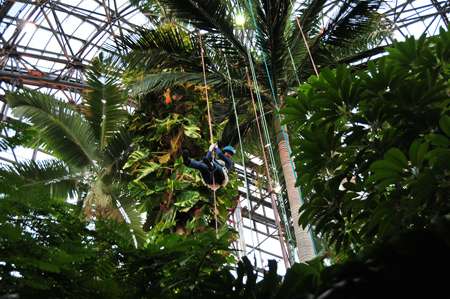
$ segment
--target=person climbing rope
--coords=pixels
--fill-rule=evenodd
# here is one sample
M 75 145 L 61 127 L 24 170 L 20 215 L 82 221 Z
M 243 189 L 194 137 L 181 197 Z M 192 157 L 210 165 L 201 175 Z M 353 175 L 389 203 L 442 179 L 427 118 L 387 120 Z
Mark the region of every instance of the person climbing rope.
M 222 151 L 218 148 L 217 144 L 212 144 L 209 149 L 207 155 L 202 159 L 203 163 L 189 159 L 189 150 L 184 150 L 182 154 L 183 160 L 184 165 L 191 168 L 199 170 L 202 178 L 203 183 L 213 190 L 218 190 L 221 186 L 225 186 L 228 182 L 228 177 L 227 173 L 233 164 L 233 156 L 235 152 L 234 148 L 231 146 L 225 146 Z M 217 158 L 213 160 L 213 152 L 217 153 Z

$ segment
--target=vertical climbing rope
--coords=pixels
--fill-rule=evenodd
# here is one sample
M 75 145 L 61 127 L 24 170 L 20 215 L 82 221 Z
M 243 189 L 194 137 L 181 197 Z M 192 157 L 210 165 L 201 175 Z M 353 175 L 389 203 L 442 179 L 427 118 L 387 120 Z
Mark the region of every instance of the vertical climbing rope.
M 278 176 L 278 171 L 276 167 L 275 168 L 276 163 L 275 158 L 273 152 L 273 148 L 271 144 L 270 136 L 267 123 L 264 115 L 265 115 L 262 102 L 260 93 L 258 87 L 255 71 L 252 62 L 250 65 L 252 72 L 253 80 L 255 88 L 256 98 L 257 98 L 260 111 L 260 117 L 262 121 L 262 126 L 266 139 L 270 161 L 275 179 L 275 184 L 279 184 L 280 180 Z M 288 240 L 292 240 L 292 236 L 289 227 L 289 222 L 287 218 L 282 196 L 278 194 L 278 200 L 281 210 L 286 229 Z M 295 254 L 291 244 L 289 244 L 289 248 L 291 252 L 292 258 Z
M 270 173 L 266 156 L 260 127 L 257 113 L 256 109 L 256 105 L 254 100 L 253 93 L 251 87 L 251 82 L 247 67 L 246 67 L 248 82 L 248 83 L 250 87 L 250 91 L 254 109 L 255 115 L 256 120 L 259 133 L 262 150 L 265 163 L 266 169 L 269 185 L 270 190 L 273 190 L 272 182 L 271 180 Z M 277 206 L 276 203 L 273 192 L 271 192 L 271 195 L 273 208 L 275 212 L 276 217 L 275 217 L 277 225 L 282 251 L 283 256 L 286 267 L 288 267 L 290 264 L 288 260 L 282 232 L 280 222 L 278 216 Z
M 264 148 L 264 143 L 262 139 L 261 126 L 260 126 L 256 109 L 256 105 L 254 99 L 253 92 L 251 86 L 252 86 L 247 66 L 246 68 L 247 78 L 254 109 L 258 130 L 260 138 L 261 146 L 265 163 L 267 175 L 268 176 L 269 186 L 270 190 L 273 190 L 273 185 L 271 180 L 270 173 L 266 156 Z M 271 192 L 272 205 L 275 213 L 275 218 L 277 225 L 280 241 L 282 249 L 282 253 L 284 260 L 286 268 L 290 265 L 288 258 L 281 228 L 278 211 L 275 198 L 273 192 Z M 251 48 L 247 47 L 249 60 L 249 63 L 253 72 L 254 70 L 251 57 L 250 49 Z M 256 78 L 254 81 L 255 86 L 255 90 L 259 91 L 258 90 L 257 83 Z M 264 122 L 266 118 L 263 118 L 263 112 L 262 113 L 261 118 Z M 254 79 L 257 76 L 253 73 Z M 268 135 L 268 132 L 266 132 L 266 139 Z M 268 143 L 270 146 L 270 139 Z
M 247 174 L 244 155 L 241 135 L 238 116 L 236 105 L 233 88 L 232 84 L 230 83 L 230 89 L 232 98 L 235 117 L 238 134 L 240 147 L 241 156 L 242 164 L 244 172 L 244 178 L 247 197 L 247 203 L 249 207 L 249 211 L 250 209 L 250 201 L 249 197 L 250 191 L 248 187 Z M 254 248 L 253 229 L 251 225 L 250 226 L 250 227 L 252 242 L 253 250 Z M 229 70 L 228 63 L 226 63 L 227 70 L 227 74 L 230 81 L 231 82 L 231 76 Z M 249 220 L 251 224 L 252 219 L 251 218 L 251 213 L 249 213 Z M 226 57 L 226 53 L 225 56 L 225 61 L 227 61 Z M 255 262 L 256 260 L 256 253 L 255 255 Z M 243 247 L 244 251 L 245 253 L 245 247 L 244 249 Z
M 205 91 L 207 103 L 208 119 L 210 134 L 211 144 L 214 144 L 213 137 L 211 119 L 210 108 L 209 104 L 208 91 L 205 67 L 203 49 L 202 40 L 200 30 L 198 32 L 200 43 L 200 48 L 202 63 L 203 73 L 204 79 Z M 217 217 L 216 192 L 215 188 L 213 188 L 214 196 L 214 205 L 215 221 L 216 237 L 218 240 L 218 224 Z M 214 175 L 213 176 L 213 184 L 215 187 L 215 182 Z M 212 156 L 212 160 L 214 161 L 214 153 Z
M 279 180 L 277 170 L 275 166 L 276 164 L 269 135 L 270 135 L 264 114 L 265 114 L 258 85 L 257 78 L 253 65 L 252 58 L 249 61 L 250 68 L 252 72 L 254 89 L 255 91 L 259 106 L 263 130 L 266 138 L 266 142 L 272 167 L 276 182 L 279 183 Z M 281 211 L 283 216 L 283 220 L 285 224 L 288 240 L 292 240 L 292 238 L 289 227 L 289 223 L 287 219 L 286 212 L 284 206 L 283 200 L 281 196 L 279 196 L 278 201 L 280 205 Z M 273 202 L 271 203 L 274 207 L 275 217 L 279 224 L 279 215 L 277 210 L 276 203 L 272 197 Z M 289 243 L 289 247 L 292 258 L 295 254 L 293 248 Z M 248 84 L 251 88 L 251 82 L 249 78 L 248 69 L 246 68 L 247 75 L 248 79 Z M 251 57 L 251 53 L 249 48 L 247 48 L 248 53 L 248 57 Z M 250 89 L 251 94 L 253 103 L 254 101 L 252 89 Z M 285 247 L 284 241 L 280 240 L 283 248 Z M 255 112 L 256 117 L 258 120 L 256 110 Z M 260 127 L 258 123 L 258 128 L 260 131 Z M 290 264 L 286 264 L 287 268 Z M 266 165 L 268 164 L 266 159 Z M 262 145 L 262 146 L 264 150 L 264 146 Z
M 295 18 L 299 27 L 301 33 L 304 41 L 311 60 L 311 62 L 315 71 L 316 76 L 319 77 L 319 75 L 315 64 L 308 44 L 299 21 L 297 17 L 294 12 Z M 295 11 L 295 9 L 293 5 L 292 1 L 290 1 L 291 6 L 293 10 L 294 11 Z

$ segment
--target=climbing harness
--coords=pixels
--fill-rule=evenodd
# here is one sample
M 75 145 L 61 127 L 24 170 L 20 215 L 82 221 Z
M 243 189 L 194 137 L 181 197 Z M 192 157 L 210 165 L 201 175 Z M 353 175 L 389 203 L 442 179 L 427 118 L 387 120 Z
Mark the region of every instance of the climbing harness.
M 209 188 L 214 191 L 218 190 L 221 186 L 222 187 L 226 186 L 229 180 L 228 175 L 228 171 L 226 167 L 225 166 L 225 162 L 222 160 L 219 159 L 215 161 L 218 163 L 221 167 L 222 165 L 222 170 L 224 178 L 223 182 L 220 184 L 216 184 L 214 181 L 213 184 L 207 184 L 202 177 L 202 182 Z M 214 179 L 214 174 L 213 176 L 213 181 Z

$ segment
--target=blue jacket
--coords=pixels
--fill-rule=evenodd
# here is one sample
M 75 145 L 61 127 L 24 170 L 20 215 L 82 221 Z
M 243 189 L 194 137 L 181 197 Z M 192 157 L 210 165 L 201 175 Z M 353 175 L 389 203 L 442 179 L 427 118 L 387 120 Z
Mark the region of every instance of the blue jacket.
M 215 151 L 216 152 L 218 157 L 217 158 L 216 157 L 214 161 L 223 167 L 226 167 L 227 170 L 229 171 L 234 162 L 229 158 L 225 156 L 219 148 L 216 148 Z M 206 156 L 209 160 L 212 160 L 212 152 L 210 151 L 209 150 Z

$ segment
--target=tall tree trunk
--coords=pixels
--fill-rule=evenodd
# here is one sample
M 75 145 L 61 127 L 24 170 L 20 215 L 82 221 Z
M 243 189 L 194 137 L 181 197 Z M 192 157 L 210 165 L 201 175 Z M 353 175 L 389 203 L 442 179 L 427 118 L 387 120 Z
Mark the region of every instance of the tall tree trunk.
M 279 118 L 275 116 L 275 127 L 277 134 L 277 140 L 282 167 L 286 185 L 289 203 L 294 224 L 294 231 L 297 243 L 298 255 L 300 262 L 305 262 L 315 258 L 315 252 L 313 242 L 309 230 L 304 229 L 298 225 L 299 215 L 299 210 L 302 204 L 301 197 L 298 188 L 295 187 L 296 180 L 294 174 L 294 170 L 291 163 L 289 155 L 291 151 L 288 144 L 288 135 L 283 133 L 280 123 Z M 284 135 L 286 135 L 286 139 L 285 141 Z

